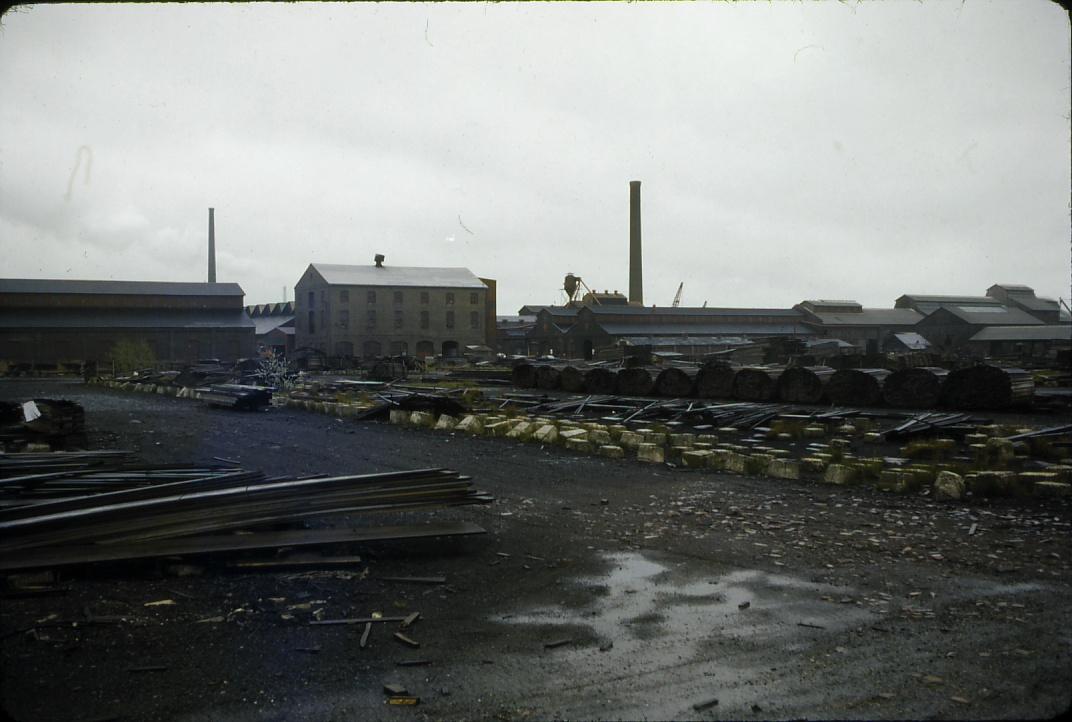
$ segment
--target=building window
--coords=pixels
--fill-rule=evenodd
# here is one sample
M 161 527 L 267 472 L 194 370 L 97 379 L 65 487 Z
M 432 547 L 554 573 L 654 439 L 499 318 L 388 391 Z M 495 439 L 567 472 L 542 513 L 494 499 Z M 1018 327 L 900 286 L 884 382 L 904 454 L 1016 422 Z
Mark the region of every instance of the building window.
M 315 291 L 308 291 L 308 304 L 311 308 L 315 306 Z
M 446 328 L 453 329 L 455 325 L 455 316 L 453 311 L 446 311 Z
M 454 305 L 454 293 L 450 292 L 446 292 L 445 303 L 448 305 Z
M 396 304 L 403 304 L 403 291 L 394 291 L 393 296 L 393 302 Z
M 479 323 L 479 313 L 475 311 L 470 312 L 470 329 L 478 329 L 480 324 Z
M 479 303 L 479 297 L 477 292 L 471 292 L 469 295 L 469 301 L 471 305 L 475 305 Z
M 369 309 L 367 312 L 367 327 L 376 327 L 376 309 Z
M 426 306 L 429 302 L 429 293 L 426 291 L 422 291 L 420 294 L 420 303 Z
M 395 311 L 394 318 L 394 328 L 399 329 L 403 328 L 403 316 L 402 311 L 399 309 Z
M 367 303 L 371 305 L 376 304 L 376 292 L 371 290 L 367 292 Z
M 421 311 L 420 318 L 420 329 L 428 329 L 430 324 L 429 321 L 429 311 Z
M 349 329 L 349 310 L 340 310 L 338 313 L 338 326 L 343 329 Z
M 344 289 L 339 291 L 339 297 L 340 303 L 345 303 L 343 304 L 349 303 L 349 293 L 348 289 Z
M 316 333 L 315 316 L 315 311 L 311 310 L 308 313 L 308 330 L 310 334 Z

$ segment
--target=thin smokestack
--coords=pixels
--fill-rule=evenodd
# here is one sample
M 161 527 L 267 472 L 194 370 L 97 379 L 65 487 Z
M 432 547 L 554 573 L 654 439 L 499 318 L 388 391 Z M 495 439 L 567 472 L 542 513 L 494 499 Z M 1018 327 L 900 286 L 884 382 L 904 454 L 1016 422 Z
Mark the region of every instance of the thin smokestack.
M 643 305 L 643 282 L 642 261 L 640 181 L 630 181 L 630 243 L 629 300 L 630 304 Z
M 216 268 L 215 249 L 214 226 L 214 208 L 209 208 L 208 245 L 208 282 L 212 283 L 216 283 Z

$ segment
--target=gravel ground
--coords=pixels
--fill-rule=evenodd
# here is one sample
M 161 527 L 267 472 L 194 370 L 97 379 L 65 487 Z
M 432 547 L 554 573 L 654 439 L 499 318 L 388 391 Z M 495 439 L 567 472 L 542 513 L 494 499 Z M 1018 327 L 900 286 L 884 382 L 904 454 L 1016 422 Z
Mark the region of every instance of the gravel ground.
M 63 397 L 85 404 L 89 447 L 134 449 L 148 463 L 227 458 L 272 474 L 361 473 L 440 466 L 466 473 L 498 500 L 487 506 L 368 518 L 328 518 L 317 524 L 353 526 L 439 519 L 473 520 L 489 532 L 473 538 L 369 544 L 336 551 L 360 555 L 364 563 L 341 570 L 238 572 L 220 559 L 111 564 L 61 573 L 62 596 L 2 599 L 3 707 L 17 720 L 180 720 L 525 719 L 1048 718 L 1068 709 L 1072 679 L 1069 533 L 1072 511 L 1065 500 L 1011 499 L 940 504 L 921 496 L 895 496 L 870 490 L 681 470 L 577 455 L 536 445 L 337 420 L 323 415 L 276 408 L 258 414 L 219 410 L 185 400 L 110 391 L 69 382 L 0 382 L 0 398 Z M 395 626 L 376 626 L 366 649 L 359 648 L 360 626 L 309 626 L 313 617 L 363 616 L 378 611 L 387 615 L 422 614 L 408 633 L 422 646 L 412 650 L 390 637 Z M 385 705 L 384 683 L 398 683 L 420 699 L 418 706 Z M 446 584 L 415 584 L 381 580 L 387 576 L 444 576 Z M 86 616 L 122 617 L 119 623 L 89 624 Z M 168 598 L 174 605 L 144 606 Z

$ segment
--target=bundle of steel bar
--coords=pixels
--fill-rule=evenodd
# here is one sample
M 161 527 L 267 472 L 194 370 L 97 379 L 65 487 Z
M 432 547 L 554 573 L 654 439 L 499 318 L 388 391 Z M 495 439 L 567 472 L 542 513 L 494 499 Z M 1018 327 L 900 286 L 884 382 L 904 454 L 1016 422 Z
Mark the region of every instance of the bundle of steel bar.
M 468 477 L 446 469 L 433 468 L 412 471 L 302 479 L 265 479 L 262 473 L 241 470 L 83 497 L 62 499 L 0 510 L 0 568 L 11 568 L 8 559 L 31 550 L 120 544 L 134 547 L 143 543 L 302 521 L 311 517 L 384 511 L 404 511 L 490 502 L 492 497 L 473 488 Z
M 560 371 L 560 387 L 564 390 L 573 393 L 579 393 L 585 390 L 585 376 L 587 369 L 581 366 L 575 365 L 566 365 Z
M 616 371 L 605 366 L 594 366 L 585 372 L 585 385 L 584 390 L 591 394 L 609 394 L 614 393 L 617 387 L 617 376 Z
M 129 457 L 132 452 L 123 450 L 112 451 L 91 451 L 0 454 L 0 480 L 33 473 L 68 472 L 93 469 L 120 463 Z
M 878 368 L 860 368 L 856 369 L 840 369 L 832 375 L 827 386 L 826 392 L 829 399 L 832 403 L 840 405 L 850 405 L 873 406 L 881 404 L 883 397 L 882 393 L 883 381 L 892 374 L 889 370 Z
M 939 434 L 956 438 L 962 438 L 966 434 L 974 432 L 976 424 L 989 421 L 984 419 L 974 419 L 967 414 L 959 413 L 946 414 L 930 412 L 912 418 L 896 427 L 885 432 L 884 439 L 892 441 L 897 441 L 917 436 L 926 436 Z
M 656 368 L 641 366 L 621 368 L 617 374 L 617 390 L 623 394 L 635 396 L 643 396 L 651 394 L 654 387 L 655 380 L 660 370 Z
M 885 403 L 890 406 L 902 408 L 934 408 L 940 401 L 943 382 L 948 375 L 948 370 L 938 367 L 915 367 L 894 371 L 884 380 L 882 392 Z
M 247 410 L 255 410 L 271 404 L 272 390 L 268 387 L 233 384 L 216 384 L 211 386 L 197 389 L 201 400 L 211 405 Z
M 1030 404 L 1034 391 L 1034 381 L 1030 373 L 1022 369 L 1014 368 L 1004 368 L 988 365 L 979 365 L 951 371 L 946 379 L 942 392 L 942 405 L 958 409 L 1002 409 L 1014 406 Z
M 690 397 L 696 394 L 696 381 L 699 371 L 699 366 L 670 366 L 662 370 L 655 379 L 654 386 L 654 391 L 658 396 L 681 397 Z
M 775 398 L 777 387 L 777 381 L 786 368 L 783 367 L 746 367 L 738 370 L 734 380 L 733 397 L 745 401 L 768 401 Z
M 785 402 L 814 404 L 824 400 L 827 384 L 836 371 L 832 368 L 824 366 L 812 366 L 810 367 L 790 367 L 777 379 L 777 397 Z
M 696 379 L 697 393 L 701 398 L 732 398 L 734 383 L 737 371 L 737 367 L 718 361 L 711 361 L 702 366 Z

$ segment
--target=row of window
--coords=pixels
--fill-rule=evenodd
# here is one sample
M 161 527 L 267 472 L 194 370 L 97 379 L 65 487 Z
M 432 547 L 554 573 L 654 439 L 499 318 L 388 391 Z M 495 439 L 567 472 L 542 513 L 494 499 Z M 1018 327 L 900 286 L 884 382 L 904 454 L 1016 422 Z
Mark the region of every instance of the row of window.
M 371 305 L 377 304 L 377 291 L 369 289 L 366 293 L 366 302 Z M 350 302 L 349 289 L 340 289 L 339 294 L 339 302 L 345 304 Z M 403 302 L 403 291 L 392 291 L 393 303 L 400 306 Z M 420 291 L 420 304 L 425 305 L 430 304 L 430 291 Z M 444 299 L 445 305 L 455 305 L 455 292 L 446 292 Z M 469 292 L 469 305 L 477 305 L 480 301 L 478 292 Z M 308 291 L 308 302 L 310 307 L 315 306 L 315 292 Z
M 337 313 L 337 327 L 343 329 L 350 329 L 350 315 L 348 310 L 342 310 Z M 377 327 L 377 314 L 375 309 L 369 309 L 366 313 L 366 327 Z M 480 329 L 480 312 L 472 311 L 469 315 L 469 323 L 470 329 Z M 430 329 L 430 312 L 421 310 L 419 325 L 421 329 Z M 456 327 L 455 312 L 449 309 L 445 314 L 445 327 L 452 329 Z M 394 313 L 393 325 L 394 329 L 401 329 L 405 326 L 401 310 Z M 316 333 L 316 320 L 314 311 L 308 311 L 308 333 Z

